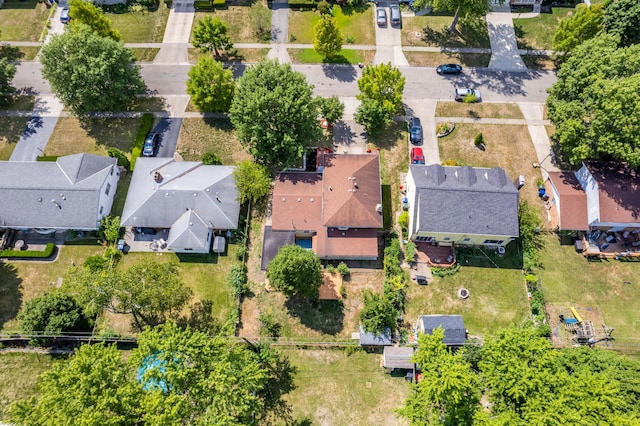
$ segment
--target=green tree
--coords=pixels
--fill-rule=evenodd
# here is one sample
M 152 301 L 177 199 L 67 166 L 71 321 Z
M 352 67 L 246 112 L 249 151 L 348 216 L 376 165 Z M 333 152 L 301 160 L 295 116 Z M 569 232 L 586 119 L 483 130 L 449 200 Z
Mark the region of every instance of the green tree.
M 325 119 L 326 119 L 329 124 L 332 124 L 341 119 L 343 115 L 344 111 L 344 105 L 337 96 L 332 96 L 327 98 L 321 97 L 316 97 L 315 100 L 318 103 L 319 115 Z
M 177 264 L 173 263 L 161 263 L 150 262 L 133 265 L 126 271 L 118 282 L 118 286 L 113 293 L 116 300 L 115 310 L 120 313 L 131 313 L 138 326 L 142 329 L 142 322 L 149 325 L 154 325 L 164 322 L 167 318 L 180 313 L 182 309 L 191 299 L 192 293 L 190 289 L 183 285 L 178 273 Z
M 242 144 L 249 147 L 256 161 L 275 169 L 282 166 L 286 167 L 291 165 L 300 158 L 305 147 L 310 146 L 320 137 L 321 131 L 317 121 L 318 110 L 312 96 L 313 86 L 309 85 L 303 73 L 292 71 L 290 64 L 281 64 L 272 60 L 264 60 L 247 70 L 239 80 L 230 110 L 230 118 L 236 129 L 238 137 Z
M 317 297 L 319 288 L 323 281 L 322 266 L 316 254 L 297 245 L 293 244 L 281 247 L 276 256 L 268 265 L 267 276 L 271 285 L 276 289 L 281 291 L 287 295 L 299 294 L 310 297 Z
M 320 19 L 316 24 L 314 28 L 314 35 L 313 46 L 315 51 L 320 54 L 329 59 L 333 57 L 341 51 L 343 42 L 343 35 L 339 29 L 335 18 L 330 14 L 323 14 Z
M 366 98 L 360 104 L 357 109 L 354 117 L 356 122 L 364 126 L 368 134 L 376 134 L 388 126 L 392 122 L 392 118 L 381 102 L 380 101 Z
M 30 335 L 36 333 L 42 333 L 46 335 L 58 335 L 64 332 L 85 331 L 90 331 L 91 327 L 81 308 L 71 296 L 58 292 L 46 293 L 27 302 L 17 317 L 23 334 Z M 43 343 L 41 339 L 33 338 L 32 343 L 38 344 Z
M 258 39 L 264 42 L 269 42 L 271 37 L 271 11 L 260 2 L 254 2 L 249 9 L 249 22 L 254 33 Z
M 197 64 L 190 69 L 187 82 L 186 81 L 187 93 L 191 96 L 194 103 L 202 112 L 227 112 L 229 110 L 235 89 L 235 83 L 231 69 L 224 69 L 223 65 L 212 58 L 207 56 L 204 56 L 199 59 Z
M 594 37 L 603 30 L 603 21 L 604 11 L 601 3 L 588 6 L 581 4 L 577 5 L 575 14 L 561 19 L 553 39 L 553 49 L 557 52 L 569 53 L 576 47 L 585 41 Z
M 399 413 L 410 420 L 413 425 L 435 424 L 452 425 L 464 425 L 473 424 L 474 415 L 479 408 L 480 399 L 482 392 L 479 378 L 460 353 L 453 354 L 443 342 L 445 331 L 441 328 L 437 328 L 432 335 L 420 334 L 418 338 L 418 348 L 411 361 L 422 367 L 422 373 L 420 381 L 412 386 L 411 392 Z
M 250 200 L 254 202 L 266 196 L 269 192 L 271 188 L 271 178 L 267 168 L 250 160 L 246 160 L 239 163 L 232 173 L 235 181 L 238 192 L 238 202 L 244 203 Z
M 63 34 L 54 36 L 40 51 L 40 61 L 42 65 L 42 74 L 50 83 L 53 91 L 74 114 L 78 115 L 93 111 L 122 111 L 128 107 L 136 96 L 145 92 L 146 87 L 140 75 L 139 67 L 134 65 L 132 53 L 116 41 L 96 35 L 87 26 L 79 26 L 77 30 L 64 32 Z
M 377 334 L 383 334 L 395 329 L 397 324 L 398 312 L 394 307 L 392 302 L 388 298 L 383 295 L 366 290 L 364 294 L 364 306 L 359 315 L 359 319 L 362 326 L 365 331 Z
M 557 82 L 550 88 L 547 102 L 550 118 L 556 126 L 556 131 L 552 138 L 559 146 L 560 150 L 573 165 L 585 160 L 591 159 L 625 161 L 634 167 L 640 166 L 640 101 L 636 95 L 640 89 L 640 80 L 636 71 L 640 68 L 640 44 L 618 49 L 619 38 L 604 34 L 587 41 L 575 48 L 573 52 L 557 73 Z
M 193 31 L 193 46 L 200 49 L 203 52 L 209 52 L 213 51 L 216 57 L 220 57 L 220 51 L 229 51 L 233 46 L 228 35 L 228 27 L 226 23 L 221 20 L 218 16 L 206 16 L 197 22 Z
M 15 92 L 15 88 L 11 84 L 12 80 L 15 75 L 16 71 L 15 65 L 11 63 L 5 58 L 0 58 L 0 104 L 6 103 L 11 95 Z
M 454 13 L 454 17 L 448 31 L 457 32 L 457 25 L 460 18 L 466 19 L 477 18 L 481 18 L 491 10 L 492 0 L 431 0 L 431 6 L 435 12 L 449 12 Z M 505 0 L 500 0 L 499 3 L 503 4 Z
M 399 69 L 389 64 L 370 65 L 364 67 L 361 78 L 358 81 L 358 87 L 361 93 L 356 97 L 362 101 L 368 99 L 378 101 L 390 116 L 397 113 L 402 105 L 402 99 L 405 82 L 405 79 Z
M 58 364 L 50 371 L 43 374 L 39 381 L 39 395 L 30 399 L 14 403 L 10 408 L 11 423 L 30 426 L 65 424 L 98 425 L 131 425 L 140 424 L 135 420 L 140 416 L 138 399 L 143 397 L 142 388 L 134 382 L 135 372 L 127 368 L 121 358 L 120 352 L 115 345 L 94 344 L 81 346 L 69 360 Z
M 220 165 L 223 163 L 222 162 L 216 153 L 212 152 L 209 151 L 204 153 L 201 158 L 203 165 Z
M 119 239 L 121 227 L 120 220 L 119 216 L 111 217 L 113 216 L 105 216 L 100 222 L 99 235 L 110 244 L 114 243 Z
M 82 306 L 83 310 L 88 317 L 95 317 L 105 308 L 113 312 L 117 312 L 115 308 L 112 304 L 114 301 L 113 296 L 115 291 L 119 285 L 120 275 L 115 269 L 110 267 L 102 269 L 93 267 L 89 263 L 86 267 L 73 267 L 68 270 L 63 281 L 62 290 L 69 294 Z
M 634 0 L 610 0 L 605 4 L 604 23 L 605 31 L 610 34 L 619 36 L 622 45 L 627 46 L 633 44 L 640 43 L 640 27 L 638 24 L 640 21 L 640 3 Z
M 70 24 L 72 29 L 81 31 L 84 25 L 88 26 L 98 36 L 111 38 L 115 41 L 120 41 L 120 34 L 118 30 L 113 28 L 110 20 L 104 14 L 101 8 L 85 0 L 69 0 L 69 15 L 71 18 Z

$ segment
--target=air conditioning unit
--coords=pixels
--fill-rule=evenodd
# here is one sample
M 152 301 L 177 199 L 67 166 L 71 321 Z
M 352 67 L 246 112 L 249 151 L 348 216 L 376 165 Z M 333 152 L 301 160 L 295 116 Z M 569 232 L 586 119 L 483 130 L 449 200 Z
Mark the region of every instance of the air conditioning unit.
M 376 212 L 381 213 L 382 213 L 383 209 L 382 208 L 382 204 L 377 204 L 376 207 Z

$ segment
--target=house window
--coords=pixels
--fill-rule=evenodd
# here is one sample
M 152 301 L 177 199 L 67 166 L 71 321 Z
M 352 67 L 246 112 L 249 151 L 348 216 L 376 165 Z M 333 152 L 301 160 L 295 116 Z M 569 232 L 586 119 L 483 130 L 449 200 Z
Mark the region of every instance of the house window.
M 483 244 L 492 244 L 499 245 L 503 243 L 505 241 L 501 240 L 485 240 Z
M 465 238 L 464 237 L 463 242 L 467 242 L 470 241 L 470 238 Z
M 343 231 L 345 231 L 349 229 L 349 227 L 341 227 L 343 226 L 339 227 L 338 226 L 338 230 Z
M 102 214 L 103 212 L 103 206 L 100 206 L 99 214 Z
M 433 237 L 425 236 L 418 236 L 417 238 L 416 236 L 414 240 L 420 242 L 429 242 L 433 241 Z
M 110 175 L 113 175 L 114 169 L 114 167 L 112 167 L 110 173 Z
M 110 189 L 111 187 L 110 183 L 107 183 L 105 194 L 108 195 L 109 195 Z
M 452 238 L 448 237 L 446 237 L 442 239 L 444 240 L 442 241 L 448 241 Z

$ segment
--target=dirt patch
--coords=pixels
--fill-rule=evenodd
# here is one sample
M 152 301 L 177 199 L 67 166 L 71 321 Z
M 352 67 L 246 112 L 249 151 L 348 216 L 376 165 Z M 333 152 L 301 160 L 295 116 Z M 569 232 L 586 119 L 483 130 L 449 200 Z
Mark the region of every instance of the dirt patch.
M 323 276 L 323 283 L 319 289 L 319 300 L 338 300 L 342 299 L 341 292 L 343 281 L 342 276 L 337 273 L 329 273 L 325 272 Z
M 571 347 L 577 344 L 577 334 L 560 321 L 560 314 L 567 318 L 575 318 L 570 309 L 573 306 L 584 322 L 588 321 L 592 323 L 595 334 L 595 339 L 603 338 L 605 335 L 603 327 L 604 319 L 599 308 L 594 306 L 565 303 L 561 304 L 555 303 L 547 303 L 545 307 L 548 316 L 549 324 L 552 330 L 552 334 L 551 338 L 555 347 Z

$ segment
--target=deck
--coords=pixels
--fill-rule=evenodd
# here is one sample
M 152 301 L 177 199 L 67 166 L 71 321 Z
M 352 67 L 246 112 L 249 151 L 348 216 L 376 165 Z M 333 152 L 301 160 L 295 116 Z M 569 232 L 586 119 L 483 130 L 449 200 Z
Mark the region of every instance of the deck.
M 443 246 L 433 245 L 430 243 L 424 243 L 416 242 L 417 258 L 418 262 L 423 262 L 435 267 L 448 268 L 452 266 L 456 261 L 454 247 L 452 246 Z

